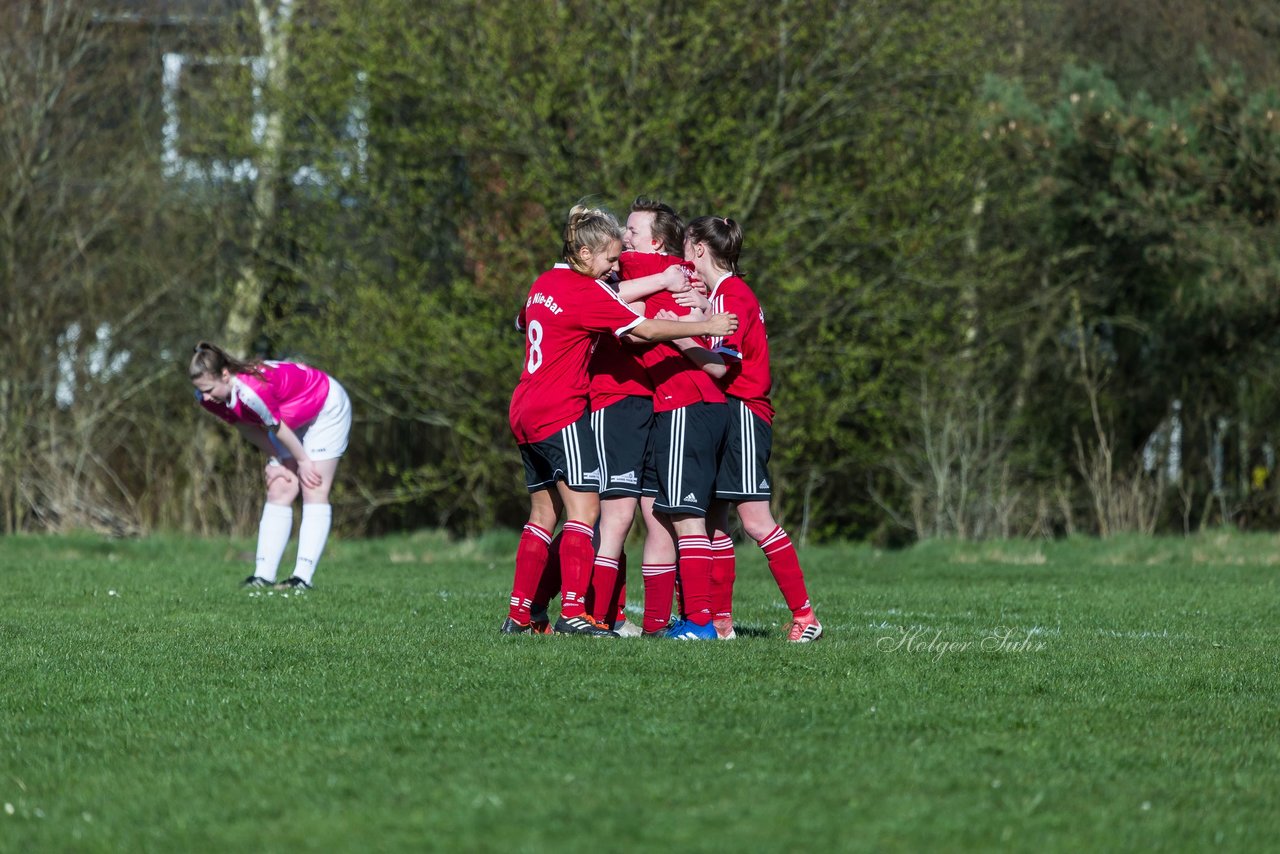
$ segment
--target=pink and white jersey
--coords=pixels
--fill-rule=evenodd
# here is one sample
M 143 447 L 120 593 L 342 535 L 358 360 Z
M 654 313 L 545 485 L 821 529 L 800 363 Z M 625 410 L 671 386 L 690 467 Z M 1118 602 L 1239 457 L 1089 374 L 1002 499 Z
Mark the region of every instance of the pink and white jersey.
M 522 316 L 526 331 L 526 355 L 521 377 L 514 391 L 509 410 L 510 427 L 518 443 L 525 444 L 543 441 L 583 416 L 587 410 L 589 387 L 587 365 L 597 337 L 601 333 L 620 336 L 642 322 L 643 318 L 627 306 L 609 286 L 564 264 L 558 264 L 538 278 L 530 289 Z
M 231 381 L 231 395 L 225 403 L 202 400 L 200 405 L 229 424 L 244 423 L 273 427 L 282 422 L 295 431 L 313 422 L 323 409 L 329 391 L 330 379 L 324 372 L 301 363 L 266 361 L 261 366 L 261 377 L 248 373 L 236 374 Z
M 771 378 L 768 343 L 763 311 L 756 296 L 742 278 L 727 274 L 714 287 L 710 298 L 715 312 L 726 312 L 736 314 L 739 320 L 739 328 L 730 337 L 712 339 L 713 350 L 724 357 L 728 371 L 719 384 L 725 394 L 743 400 L 747 407 L 767 423 L 772 424 L 774 410 L 770 400 Z

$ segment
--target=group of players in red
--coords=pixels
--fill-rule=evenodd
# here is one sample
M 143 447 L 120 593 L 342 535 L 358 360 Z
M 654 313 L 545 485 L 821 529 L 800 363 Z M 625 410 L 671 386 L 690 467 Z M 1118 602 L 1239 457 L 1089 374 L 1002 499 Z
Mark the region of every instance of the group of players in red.
M 768 464 L 772 442 L 769 357 L 763 310 L 738 270 L 743 231 L 732 219 L 704 216 L 685 225 L 671 206 L 638 198 L 623 229 L 609 212 L 578 205 L 570 212 L 564 233 L 563 261 L 536 279 L 516 323 L 526 336 L 525 361 L 510 407 L 510 423 L 523 459 L 531 508 L 518 548 L 509 613 L 500 630 L 504 633 L 554 633 L 609 637 L 642 635 L 690 640 L 735 638 L 732 609 L 735 557 L 728 512 L 733 506 L 745 532 L 760 546 L 792 616 L 787 634 L 790 642 L 810 642 L 822 636 L 793 544 L 771 515 Z M 644 616 L 639 628 L 625 618 L 625 542 L 638 506 L 647 528 L 643 550 Z M 561 593 L 561 612 L 553 628 L 546 607 L 557 591 Z M 551 536 L 563 512 L 560 535 Z

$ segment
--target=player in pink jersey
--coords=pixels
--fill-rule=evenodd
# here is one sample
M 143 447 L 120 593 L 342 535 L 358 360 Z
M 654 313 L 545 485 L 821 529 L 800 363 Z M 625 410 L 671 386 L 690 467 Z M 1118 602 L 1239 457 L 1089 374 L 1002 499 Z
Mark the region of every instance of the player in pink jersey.
M 531 287 L 525 305 L 526 348 L 524 366 L 510 405 L 510 424 L 523 458 L 531 506 L 518 551 L 509 613 L 500 630 L 505 633 L 529 633 L 531 598 L 545 569 L 551 536 L 562 509 L 566 517 L 561 540 L 562 608 L 554 629 L 558 633 L 617 637 L 611 630 L 584 612 L 584 596 L 594 558 L 592 535 L 599 513 L 600 464 L 590 430 L 588 360 L 597 335 L 629 333 L 642 341 L 667 341 L 691 334 L 728 335 L 737 327 L 736 317 L 720 314 L 698 324 L 646 319 L 629 308 L 601 278 L 616 271 L 622 232 L 615 219 L 603 211 L 577 206 L 570 212 L 564 235 L 564 263 L 542 274 Z
M 300 363 L 268 361 L 254 362 L 237 360 L 215 345 L 203 341 L 195 346 L 188 373 L 202 407 L 233 426 L 268 456 L 264 472 L 266 500 L 260 521 L 255 571 L 243 584 L 247 587 L 271 586 L 299 591 L 309 590 L 330 530 L 332 515 L 329 496 L 338 463 L 347 446 L 351 423 L 350 399 L 340 384 L 324 372 Z M 276 585 L 276 573 L 293 528 L 293 502 L 301 493 L 303 506 L 295 568 L 290 578 Z
M 729 369 L 720 383 L 730 402 L 730 426 L 727 446 L 716 478 L 716 498 L 708 519 L 712 528 L 713 588 L 716 628 L 722 638 L 733 636 L 731 604 L 735 567 L 733 545 L 728 533 L 728 509 L 732 503 L 746 532 L 761 547 L 792 616 L 787 638 L 793 642 L 810 642 L 822 636 L 822 628 L 813 612 L 796 552 L 786 532 L 777 524 L 770 510 L 771 489 L 767 465 L 771 454 L 773 409 L 770 399 L 771 381 L 767 335 L 761 305 L 740 274 L 738 263 L 743 237 L 742 228 L 732 219 L 704 216 L 688 224 L 684 249 L 685 259 L 693 263 L 699 277 L 710 286 L 713 311 L 733 311 L 742 319 L 737 332 L 713 343 L 716 351 L 724 356 Z

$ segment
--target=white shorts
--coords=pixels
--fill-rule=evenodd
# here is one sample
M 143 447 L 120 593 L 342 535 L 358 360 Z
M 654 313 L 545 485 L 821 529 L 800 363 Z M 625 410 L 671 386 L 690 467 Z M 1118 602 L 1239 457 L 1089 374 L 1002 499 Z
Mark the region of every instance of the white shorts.
M 341 458 L 347 448 L 352 419 L 350 400 L 345 390 L 334 378 L 330 376 L 328 393 L 323 408 L 315 420 L 295 430 L 309 458 L 315 461 Z M 281 447 L 279 456 L 282 460 L 291 458 L 291 454 Z

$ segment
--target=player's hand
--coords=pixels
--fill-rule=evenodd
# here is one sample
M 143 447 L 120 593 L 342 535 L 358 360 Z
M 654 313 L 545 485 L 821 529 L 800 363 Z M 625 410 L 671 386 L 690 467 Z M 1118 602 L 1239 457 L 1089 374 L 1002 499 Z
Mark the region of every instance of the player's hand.
M 655 315 L 655 319 L 667 321 L 678 321 L 681 319 L 679 315 L 667 309 L 660 309 Z
M 720 313 L 712 316 L 707 322 L 710 326 L 706 334 L 712 337 L 717 337 L 721 338 L 730 336 L 737 329 L 739 324 L 737 315 L 730 313 Z
M 695 271 L 688 271 L 688 278 L 691 289 L 696 291 L 704 296 L 709 296 L 710 289 L 706 282 L 701 279 Z
M 696 289 L 691 287 L 689 290 L 675 294 L 672 298 L 681 306 L 692 309 L 703 311 L 709 311 L 711 308 L 711 303 L 701 292 Z
M 678 294 L 688 291 L 691 287 L 689 281 L 687 268 L 679 264 L 673 264 L 661 273 L 664 290 Z
M 264 478 L 266 486 L 269 488 L 274 481 L 283 479 L 287 481 L 293 479 L 294 476 L 290 469 L 276 457 L 272 455 L 264 468 Z
M 298 465 L 299 476 L 303 485 L 314 490 L 323 484 L 323 477 L 312 461 L 308 460 L 299 460 Z

